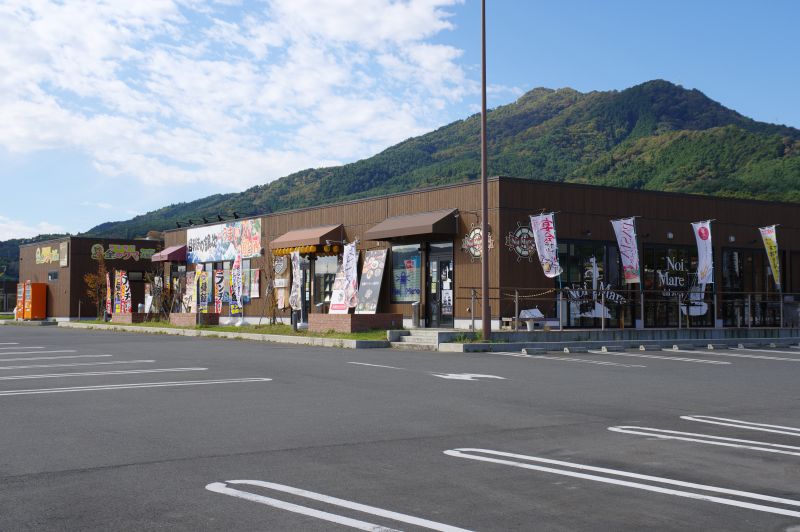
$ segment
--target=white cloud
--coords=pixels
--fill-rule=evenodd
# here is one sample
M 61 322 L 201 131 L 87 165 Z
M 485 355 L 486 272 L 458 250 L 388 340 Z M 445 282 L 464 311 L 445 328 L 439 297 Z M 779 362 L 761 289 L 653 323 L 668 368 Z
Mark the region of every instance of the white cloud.
M 394 143 L 440 125 L 448 108 L 478 90 L 459 63 L 462 51 L 430 40 L 453 27 L 449 9 L 462 0 L 270 0 L 225 6 L 193 0 L 113 1 L 101 4 L 93 1 L 9 0 L 0 5 L 0 114 L 5 125 L 0 130 L 0 145 L 17 154 L 49 149 L 69 150 L 89 155 L 96 169 L 112 178 L 132 177 L 150 185 L 203 182 L 231 190 L 259 184 L 303 168 L 335 164 L 366 157 Z
M 45 222 L 40 222 L 36 224 L 32 225 L 0 215 L 0 241 L 16 238 L 30 238 L 41 234 L 64 233 L 65 231 L 63 227 Z

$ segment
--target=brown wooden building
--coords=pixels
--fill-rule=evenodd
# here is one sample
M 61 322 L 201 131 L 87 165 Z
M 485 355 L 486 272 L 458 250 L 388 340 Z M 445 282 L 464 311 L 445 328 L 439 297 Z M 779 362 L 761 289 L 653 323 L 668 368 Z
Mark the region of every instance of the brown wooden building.
M 549 321 L 569 327 L 637 327 L 718 326 L 777 326 L 783 310 L 785 323 L 798 323 L 796 292 L 800 292 L 800 205 L 554 183 L 496 176 L 489 182 L 490 272 L 490 297 L 494 327 L 521 310 L 538 308 Z M 237 221 L 166 231 L 164 254 L 173 253 L 173 260 L 166 260 L 166 274 L 178 280 L 187 269 L 230 270 L 230 250 L 206 253 L 212 243 L 218 246 L 214 231 L 261 231 L 257 254 L 251 240 L 244 270 L 249 271 L 250 291 L 244 306 L 244 317 L 251 321 L 267 314 L 265 268 L 272 272 L 272 255 L 295 249 L 301 251 L 306 282 L 303 289 L 306 312 L 325 312 L 341 243 L 358 240 L 359 250 L 390 248 L 377 311 L 401 313 L 410 320 L 413 303 L 418 302 L 424 325 L 435 327 L 467 327 L 472 316 L 472 298 L 480 286 L 479 230 L 480 192 L 477 181 L 278 213 Z M 531 246 L 529 216 L 543 211 L 554 212 L 562 274 L 556 280 L 545 277 Z M 619 253 L 610 220 L 635 215 L 643 283 L 627 286 L 621 281 Z M 699 287 L 692 281 L 697 261 L 697 252 L 691 222 L 711 219 L 714 248 L 714 284 Z M 781 291 L 766 256 L 758 227 L 779 224 Z M 474 305 L 474 318 L 480 319 L 480 305 Z M 278 316 L 288 320 L 289 309 L 278 312 Z M 221 314 L 224 319 L 230 309 L 225 302 Z M 185 261 L 179 251 L 188 245 Z
M 133 307 L 144 301 L 144 283 L 147 273 L 154 272 L 154 265 L 149 258 L 163 248 L 162 241 L 145 239 L 109 239 L 85 237 L 64 237 L 20 246 L 20 282 L 47 283 L 47 295 L 46 312 L 48 318 L 67 319 L 97 317 L 97 305 L 89 300 L 84 274 L 97 273 L 101 256 L 113 282 L 114 270 L 125 270 L 129 277 Z

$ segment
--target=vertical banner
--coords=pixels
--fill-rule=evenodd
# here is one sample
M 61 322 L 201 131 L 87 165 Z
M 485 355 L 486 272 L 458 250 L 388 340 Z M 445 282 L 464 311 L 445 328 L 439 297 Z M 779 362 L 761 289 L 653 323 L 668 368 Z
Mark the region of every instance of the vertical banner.
M 329 307 L 329 314 L 347 314 L 349 310 L 346 297 L 346 280 L 343 261 L 338 266 L 333 285 Z
M 196 313 L 196 271 L 187 271 L 186 273 L 183 300 L 184 313 Z
M 345 297 L 348 307 L 356 307 L 358 302 L 358 252 L 355 242 L 344 246 L 343 261 L 342 265 L 345 277 Z
M 130 287 L 129 282 L 127 271 L 123 270 L 120 273 L 120 282 L 121 292 L 120 296 L 121 308 L 121 312 L 127 314 L 132 312 L 131 295 Z
M 114 313 L 122 313 L 122 306 L 120 297 L 121 295 L 121 272 L 118 270 L 114 270 Z
M 218 314 L 222 312 L 223 295 L 225 288 L 225 270 L 219 269 L 214 271 L 214 312 Z
M 250 272 L 250 280 L 249 297 L 252 299 L 260 297 L 260 269 L 252 269 Z
M 713 256 L 710 220 L 708 221 L 696 222 L 692 223 L 693 230 L 696 238 L 698 252 L 697 281 L 698 285 L 713 284 Z
M 558 249 L 556 237 L 556 232 L 553 213 L 542 214 L 535 216 L 530 216 L 534 239 L 537 251 L 545 276 L 549 278 L 553 278 L 559 276 L 562 272 L 558 257 Z
M 615 232 L 622 263 L 624 280 L 625 284 L 641 283 L 637 239 L 636 241 L 635 218 L 625 218 L 627 219 L 611 220 L 611 223 Z
M 769 261 L 776 287 L 781 292 L 781 276 L 776 229 L 776 225 L 771 226 L 763 227 L 759 229 L 764 245 Z
M 204 314 L 208 313 L 208 302 L 209 298 L 208 283 L 209 276 L 207 271 L 197 271 L 198 297 L 198 311 Z
M 112 312 L 112 294 L 110 276 L 110 272 L 106 271 L 106 297 L 105 304 L 106 314 L 110 316 Z
M 273 262 L 273 283 L 276 305 L 278 310 L 283 310 L 287 307 L 290 285 L 291 268 L 290 267 L 290 257 L 285 255 L 275 256 Z
M 378 305 L 380 292 L 387 255 L 388 249 L 380 249 L 376 250 L 367 250 L 365 254 L 358 296 L 358 304 L 356 308 L 356 314 L 375 314 Z
M 243 311 L 242 306 L 242 262 L 241 255 L 236 255 L 231 272 L 231 290 L 230 315 L 241 315 Z
M 300 256 L 298 251 L 293 251 L 291 254 L 291 260 L 292 274 L 291 289 L 289 297 L 289 304 L 293 310 L 302 310 L 302 277 L 300 263 Z

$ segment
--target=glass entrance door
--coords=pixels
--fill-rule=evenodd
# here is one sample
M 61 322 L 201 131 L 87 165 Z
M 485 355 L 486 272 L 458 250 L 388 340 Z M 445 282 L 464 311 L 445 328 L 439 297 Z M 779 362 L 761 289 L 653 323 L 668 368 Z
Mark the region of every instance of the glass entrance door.
M 452 244 L 432 244 L 430 248 L 426 286 L 427 316 L 427 326 L 434 328 L 450 328 L 454 326 L 454 268 L 452 250 Z

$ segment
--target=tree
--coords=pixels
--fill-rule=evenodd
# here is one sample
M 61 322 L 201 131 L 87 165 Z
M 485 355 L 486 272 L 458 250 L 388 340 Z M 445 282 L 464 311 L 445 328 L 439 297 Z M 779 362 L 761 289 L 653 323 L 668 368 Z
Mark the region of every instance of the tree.
M 106 282 L 107 269 L 106 268 L 104 256 L 98 256 L 98 268 L 96 273 L 87 273 L 82 277 L 86 286 L 86 295 L 90 302 L 96 304 L 96 315 L 101 317 L 102 313 L 101 309 L 107 297 Z

